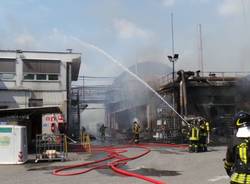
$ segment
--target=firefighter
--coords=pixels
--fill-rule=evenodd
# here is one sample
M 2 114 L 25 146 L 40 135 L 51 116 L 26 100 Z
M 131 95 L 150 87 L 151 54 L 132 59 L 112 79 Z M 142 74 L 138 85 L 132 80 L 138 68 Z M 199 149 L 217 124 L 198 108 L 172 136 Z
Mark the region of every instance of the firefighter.
M 235 115 L 234 120 L 234 124 L 237 130 L 236 137 L 234 137 L 227 149 L 226 157 L 224 160 L 224 167 L 227 173 L 231 178 L 231 184 L 250 184 L 250 116 L 248 113 L 244 112 L 240 112 Z
M 134 143 L 138 144 L 139 142 L 139 136 L 140 130 L 140 126 L 137 119 L 135 118 L 133 122 L 133 125 L 132 129 L 134 136 Z
M 90 135 L 91 134 L 85 133 L 83 137 L 83 147 L 86 152 L 92 152 L 91 146 L 91 142 Z
M 198 152 L 199 150 L 200 133 L 200 132 L 198 124 L 198 121 L 196 120 L 194 120 L 189 129 L 189 134 L 188 132 L 189 140 L 189 151 L 192 152 Z
M 207 145 L 209 142 L 209 136 L 210 130 L 209 123 L 208 121 L 204 119 L 200 119 L 199 121 L 200 137 L 200 150 L 206 152 L 207 150 Z
M 105 129 L 108 128 L 104 126 L 104 125 L 103 123 L 99 129 L 101 137 L 101 140 L 104 141 L 105 141 Z
M 83 144 L 83 138 L 86 132 L 86 130 L 84 126 L 81 127 L 80 138 L 80 139 Z

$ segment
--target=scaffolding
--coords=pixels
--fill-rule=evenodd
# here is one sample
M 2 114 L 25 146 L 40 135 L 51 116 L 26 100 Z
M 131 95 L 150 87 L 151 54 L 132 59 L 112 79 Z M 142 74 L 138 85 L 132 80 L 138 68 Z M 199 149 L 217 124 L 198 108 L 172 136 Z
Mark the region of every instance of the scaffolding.
M 81 126 L 80 122 L 84 122 L 80 119 L 80 115 L 82 111 L 92 109 L 100 109 L 98 108 L 88 108 L 89 104 L 105 104 L 106 100 L 107 92 L 109 90 L 112 83 L 114 79 L 113 77 L 103 77 L 83 76 L 79 76 L 78 81 L 80 81 L 81 82 L 77 85 L 73 86 L 71 91 L 72 109 L 72 123 L 69 128 L 70 128 L 70 135 L 74 135 L 76 137 L 71 137 L 76 139 L 79 138 L 80 134 L 80 126 Z

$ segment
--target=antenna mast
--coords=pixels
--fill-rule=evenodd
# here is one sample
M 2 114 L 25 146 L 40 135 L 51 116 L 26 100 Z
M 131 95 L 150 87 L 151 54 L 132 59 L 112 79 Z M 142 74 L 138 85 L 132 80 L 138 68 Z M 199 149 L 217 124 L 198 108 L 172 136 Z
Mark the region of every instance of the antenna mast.
M 204 70 L 203 57 L 203 47 L 202 32 L 202 26 L 200 23 L 198 27 L 199 27 L 199 67 L 201 71 L 202 77 L 203 75 Z
M 172 37 L 172 55 L 176 54 L 173 52 L 175 52 L 174 47 L 174 27 L 173 23 L 174 25 L 173 20 L 173 11 L 171 14 L 171 31 L 172 35 L 171 33 Z

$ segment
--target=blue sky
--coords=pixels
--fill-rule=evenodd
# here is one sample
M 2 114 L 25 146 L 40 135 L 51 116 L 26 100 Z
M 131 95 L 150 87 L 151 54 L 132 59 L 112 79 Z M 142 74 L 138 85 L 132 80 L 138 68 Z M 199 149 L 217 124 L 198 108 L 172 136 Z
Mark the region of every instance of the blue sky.
M 121 62 L 126 66 L 128 66 L 136 62 L 144 62 L 148 60 L 170 64 L 166 58 L 166 55 L 171 54 L 171 38 L 170 13 L 174 12 L 175 48 L 176 52 L 180 54 L 180 58 L 177 64 L 177 69 L 194 70 L 199 69 L 198 63 L 199 49 L 198 38 L 199 38 L 198 29 L 198 24 L 202 24 L 204 55 L 204 69 L 207 71 L 250 71 L 248 58 L 250 46 L 249 23 L 250 0 L 130 0 L 14 0 L 1 0 L 0 13 L 0 34 L 1 38 L 0 47 L 2 49 L 45 50 L 52 51 L 63 51 L 70 47 L 76 52 L 83 52 L 84 71 L 86 75 L 104 76 L 111 75 L 115 75 L 119 69 L 108 61 L 103 55 L 91 49 L 84 47 L 71 37 L 75 37 L 85 42 L 91 43 L 103 49 Z

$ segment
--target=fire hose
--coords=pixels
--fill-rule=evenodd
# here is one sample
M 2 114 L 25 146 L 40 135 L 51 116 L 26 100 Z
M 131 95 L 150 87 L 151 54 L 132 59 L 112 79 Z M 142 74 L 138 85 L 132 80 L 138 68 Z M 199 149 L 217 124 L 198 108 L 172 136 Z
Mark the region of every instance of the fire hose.
M 149 144 L 132 145 L 128 145 L 116 147 L 111 146 L 107 147 L 97 147 L 93 148 L 94 153 L 95 152 L 104 152 L 108 155 L 107 156 L 101 159 L 89 162 L 84 163 L 65 166 L 61 168 L 53 170 L 53 175 L 62 176 L 70 176 L 74 175 L 83 174 L 91 171 L 97 169 L 111 168 L 113 171 L 118 173 L 122 175 L 133 177 L 150 182 L 150 183 L 159 184 L 166 184 L 166 183 L 155 179 L 138 174 L 127 171 L 117 167 L 127 164 L 128 161 L 134 160 L 144 156 L 150 152 L 151 151 L 149 147 L 167 147 L 184 148 L 188 147 L 186 145 L 168 144 L 153 144 L 147 143 Z M 135 156 L 131 157 L 126 157 L 120 153 L 128 152 L 128 149 L 137 148 L 145 150 L 144 151 L 144 152 Z M 88 166 L 92 166 L 92 167 L 78 171 L 66 172 L 62 172 L 64 171 L 81 167 L 86 167 Z M 101 163 L 110 160 L 114 160 L 108 163 Z

